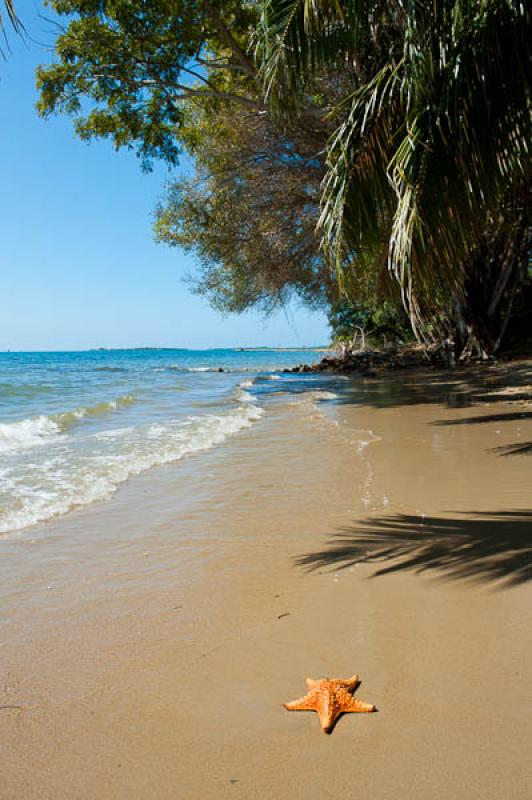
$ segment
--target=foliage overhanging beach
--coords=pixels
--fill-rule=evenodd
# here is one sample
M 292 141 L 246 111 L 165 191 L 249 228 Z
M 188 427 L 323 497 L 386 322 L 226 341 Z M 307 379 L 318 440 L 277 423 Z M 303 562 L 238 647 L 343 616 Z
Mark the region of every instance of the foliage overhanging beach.
M 38 70 L 41 115 L 70 114 L 79 137 L 107 137 L 118 147 L 135 148 L 145 168 L 159 158 L 175 166 L 184 153 L 194 158 L 195 175 L 172 182 L 157 211 L 155 231 L 161 241 L 194 251 L 200 271 L 191 279 L 196 289 L 222 310 L 241 311 L 256 305 L 269 311 L 295 295 L 310 305 L 329 308 L 333 324 L 342 308 L 352 309 L 352 327 L 384 328 L 393 339 L 413 338 L 428 344 L 449 342 L 457 357 L 493 355 L 530 331 L 530 263 L 531 11 L 518 0 L 452 0 L 436 3 L 282 0 L 137 4 L 134 0 L 87 4 L 72 0 L 52 0 L 51 6 L 59 16 L 55 63 Z

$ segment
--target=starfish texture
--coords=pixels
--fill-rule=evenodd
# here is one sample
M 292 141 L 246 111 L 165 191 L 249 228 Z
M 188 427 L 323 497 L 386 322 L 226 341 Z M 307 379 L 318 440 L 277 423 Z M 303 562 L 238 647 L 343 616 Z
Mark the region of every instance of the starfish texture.
M 297 700 L 283 704 L 287 710 L 304 710 L 317 711 L 322 729 L 327 733 L 331 733 L 337 720 L 343 713 L 356 712 L 360 713 L 376 711 L 376 707 L 372 704 L 363 703 L 353 697 L 353 693 L 361 682 L 355 674 L 352 678 L 346 680 L 336 679 L 325 679 L 315 680 L 307 677 L 306 681 L 309 691 L 306 695 Z

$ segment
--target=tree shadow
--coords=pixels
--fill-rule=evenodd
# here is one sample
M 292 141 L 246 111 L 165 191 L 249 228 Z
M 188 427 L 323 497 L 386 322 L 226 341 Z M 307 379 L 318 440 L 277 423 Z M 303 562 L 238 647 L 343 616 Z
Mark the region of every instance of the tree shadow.
M 449 370 L 417 367 L 412 369 L 380 372 L 371 378 L 353 375 L 351 387 L 344 387 L 337 402 L 341 404 L 361 404 L 379 408 L 388 408 L 424 404 L 432 404 L 450 408 L 465 408 L 480 404 L 493 404 L 532 400 L 532 366 L 527 363 L 507 365 L 503 364 L 494 366 L 476 365 Z
M 492 450 L 499 455 L 505 456 L 512 455 L 519 455 L 532 454 L 532 441 L 530 442 L 524 442 L 511 444 L 497 447 Z
M 464 425 L 488 423 L 523 420 L 532 418 L 532 412 L 524 412 L 517 412 L 483 415 L 458 419 L 438 420 L 431 423 L 432 425 L 439 426 L 447 426 Z
M 387 517 L 367 519 L 351 529 L 344 529 L 332 537 L 324 549 L 298 557 L 295 564 L 310 571 L 329 567 L 337 571 L 362 563 L 380 563 L 372 577 L 403 571 L 424 572 L 431 570 L 447 580 L 467 580 L 485 582 L 499 581 L 501 586 L 508 587 L 524 583 L 532 578 L 532 511 L 502 511 L 488 514 L 472 513 L 465 518 L 420 517 L 415 515 L 399 514 Z

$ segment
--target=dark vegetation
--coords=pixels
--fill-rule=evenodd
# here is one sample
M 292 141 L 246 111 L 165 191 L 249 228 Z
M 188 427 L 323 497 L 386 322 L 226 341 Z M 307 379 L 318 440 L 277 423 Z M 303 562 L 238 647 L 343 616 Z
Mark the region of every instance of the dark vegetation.
M 40 114 L 67 113 L 81 138 L 106 137 L 117 147 L 135 148 L 146 170 L 158 158 L 174 167 L 184 153 L 193 157 L 194 173 L 171 181 L 156 213 L 155 231 L 159 241 L 195 252 L 199 264 L 192 286 L 223 311 L 241 311 L 257 305 L 267 313 L 293 296 L 329 312 L 333 331 L 348 357 L 354 349 L 386 348 L 416 342 L 448 363 L 510 351 L 530 352 L 532 334 L 531 201 L 531 6 L 516 0 L 455 0 L 429 1 L 303 0 L 49 0 L 57 22 L 54 63 L 38 70 Z

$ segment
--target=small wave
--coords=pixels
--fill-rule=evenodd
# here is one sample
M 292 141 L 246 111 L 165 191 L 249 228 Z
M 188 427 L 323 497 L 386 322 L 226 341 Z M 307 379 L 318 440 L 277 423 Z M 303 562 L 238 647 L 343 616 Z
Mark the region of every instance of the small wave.
M 254 382 L 252 379 L 247 379 L 242 381 L 237 385 L 235 394 L 237 402 L 247 404 L 254 404 L 254 398 L 247 390 L 253 386 Z
M 22 476 L 12 473 L 3 478 L 3 486 L 9 490 L 9 501 L 0 520 L 0 533 L 7 534 L 62 514 L 80 506 L 111 497 L 121 483 L 153 467 L 177 461 L 188 455 L 212 448 L 222 443 L 229 437 L 250 426 L 264 414 L 263 409 L 251 403 L 240 406 L 231 413 L 216 415 L 194 416 L 166 423 L 153 423 L 146 427 L 124 429 L 105 435 L 101 432 L 87 439 L 89 449 L 75 462 L 71 461 L 72 456 L 65 450 L 39 465 L 39 478 L 30 491 Z M 89 447 L 92 440 L 94 447 Z
M 272 381 L 277 381 L 281 380 L 281 376 L 277 374 L 274 373 L 270 374 L 259 374 L 256 379 L 257 383 L 266 383 Z
M 51 416 L 52 421 L 56 422 L 62 430 L 66 430 L 80 420 L 86 417 L 94 417 L 101 416 L 114 411 L 120 408 L 129 406 L 136 401 L 133 395 L 127 394 L 110 401 L 106 401 L 90 406 L 83 406 L 68 412 L 64 412 Z
M 126 372 L 129 370 L 125 367 L 109 366 L 98 366 L 94 368 L 95 371 L 110 372 L 114 373 L 117 372 Z
M 70 411 L 48 416 L 42 415 L 8 423 L 0 423 L 0 453 L 22 450 L 46 444 L 60 436 L 83 418 L 103 415 L 132 404 L 136 399 L 131 395 L 124 395 L 110 401 L 100 403 L 93 406 L 81 407 Z
M 252 403 L 253 399 L 249 392 L 245 391 L 245 390 L 241 388 L 236 391 L 236 398 L 238 402 L 246 404 L 247 403 Z
M 92 435 L 95 440 L 103 440 L 118 439 L 122 438 L 130 433 L 134 430 L 133 427 L 129 426 L 130 427 L 114 429 L 102 431 Z
M 229 372 L 229 370 L 225 368 L 215 367 L 188 367 L 176 364 L 159 367 L 154 367 L 153 372 L 166 372 L 168 371 L 182 373 L 208 373 Z
M 40 395 L 48 393 L 52 391 L 52 387 L 42 384 L 20 384 L 0 383 L 0 398 L 3 400 L 14 397 L 19 398 L 31 399 Z
M 14 450 L 20 450 L 42 445 L 59 436 L 61 432 L 59 425 L 50 418 L 45 416 L 36 417 L 15 422 L 0 424 L 0 453 L 5 453 Z

